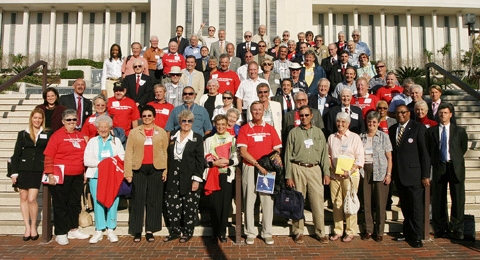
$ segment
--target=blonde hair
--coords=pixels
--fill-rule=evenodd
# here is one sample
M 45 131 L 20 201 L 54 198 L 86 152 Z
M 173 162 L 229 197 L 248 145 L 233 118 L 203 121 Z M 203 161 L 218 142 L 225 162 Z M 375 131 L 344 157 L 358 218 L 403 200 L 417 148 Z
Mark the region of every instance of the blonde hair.
M 42 115 L 42 128 L 45 129 L 45 116 L 44 111 L 40 108 L 36 108 L 32 110 L 29 117 L 29 131 L 30 137 L 36 145 L 36 137 L 32 121 L 33 120 L 33 116 L 38 113 Z

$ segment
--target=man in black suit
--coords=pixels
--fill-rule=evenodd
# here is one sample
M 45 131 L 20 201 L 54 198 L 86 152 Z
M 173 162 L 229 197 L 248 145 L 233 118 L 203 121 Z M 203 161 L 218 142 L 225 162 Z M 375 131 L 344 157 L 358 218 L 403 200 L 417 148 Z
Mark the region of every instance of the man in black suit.
M 442 88 L 438 85 L 432 85 L 429 89 L 429 93 L 431 100 L 430 102 L 427 102 L 428 109 L 427 116 L 429 119 L 434 120 L 437 122 L 440 122 L 439 117 L 438 110 L 441 104 L 447 103 L 441 100 L 442 90 Z M 452 111 L 451 109 L 452 114 L 452 118 L 450 119 L 451 123 L 456 124 L 456 122 L 455 113 L 454 108 L 452 104 Z
M 246 63 L 245 59 L 245 55 L 247 52 L 251 52 L 253 56 L 258 54 L 258 44 L 254 42 L 250 41 L 252 40 L 252 32 L 248 31 L 247 30 L 244 34 L 244 36 L 245 42 L 240 43 L 237 45 L 236 52 L 236 57 L 240 58 L 241 60 L 241 65 L 243 65 Z
M 295 107 L 295 103 L 293 97 L 292 88 L 293 90 L 293 81 L 290 79 L 285 79 L 281 81 L 281 91 L 279 88 L 275 94 L 275 96 L 271 97 L 271 100 L 279 102 L 281 105 L 282 111 L 282 115 L 284 115 L 288 112 L 292 111 Z
M 334 90 L 337 84 L 342 82 L 345 81 L 345 73 L 347 68 L 351 66 L 348 62 L 349 55 L 347 51 L 341 51 L 339 54 L 339 62 L 331 67 L 330 74 L 329 73 L 328 78 L 330 81 L 332 86 L 329 92 L 331 94 Z
M 308 104 L 309 102 L 310 107 L 320 110 L 319 111 L 325 122 L 325 118 L 328 113 L 330 109 L 338 105 L 339 105 L 339 103 L 337 99 L 328 94 L 330 87 L 330 83 L 328 79 L 324 78 L 319 80 L 318 85 L 318 90 L 319 94 L 317 95 L 310 95 Z
M 335 106 L 329 109 L 328 114 L 324 115 L 325 121 L 325 130 L 324 132 L 326 137 L 333 133 L 337 132 L 336 119 L 337 113 L 344 112 L 350 115 L 351 121 L 349 126 L 349 130 L 355 133 L 359 134 L 365 131 L 365 123 L 362 117 L 362 111 L 360 107 L 350 105 L 351 101 L 353 95 L 351 89 L 346 88 L 341 91 L 340 100 L 341 104 L 339 106 Z
M 77 128 L 80 129 L 83 125 L 86 119 L 91 115 L 92 111 L 92 101 L 82 96 L 86 88 L 85 80 L 78 78 L 73 84 L 74 93 L 61 96 L 59 100 L 59 104 L 71 109 L 77 110 L 80 105 L 81 111 L 77 112 L 77 118 L 78 116 L 77 124 Z
M 432 218 L 435 238 L 444 237 L 452 231 L 451 237 L 455 239 L 463 239 L 464 223 L 465 195 L 465 164 L 464 155 L 467 150 L 468 137 L 464 128 L 456 126 L 451 120 L 453 116 L 453 106 L 448 103 L 443 103 L 438 107 L 438 112 L 440 124 L 427 130 L 426 137 L 427 145 L 431 160 L 431 164 L 433 168 L 431 185 L 432 189 Z M 447 185 L 450 189 L 450 194 L 452 202 L 450 221 L 448 216 L 447 195 Z
M 337 64 L 339 60 L 337 52 L 337 47 L 335 43 L 330 43 L 328 46 L 329 57 L 322 59 L 320 64 L 325 71 L 327 75 L 327 79 L 329 76 L 333 65 Z
M 178 53 L 183 55 L 185 49 L 189 44 L 188 40 L 182 37 L 183 33 L 183 26 L 178 25 L 176 28 L 176 37 L 171 38 L 169 41 L 169 43 L 173 41 L 178 43 Z
M 127 92 L 126 91 L 126 96 L 134 100 L 137 106 L 137 107 L 141 107 L 145 105 L 154 99 L 153 94 L 153 83 L 151 77 L 148 76 L 142 73 L 143 67 L 142 61 L 137 59 L 133 64 L 134 72 L 136 73 L 126 76 L 122 83 Z
M 389 128 L 389 136 L 393 147 L 392 158 L 393 165 L 392 170 L 392 175 L 397 187 L 401 203 L 401 207 L 404 218 L 403 227 L 403 232 L 405 239 L 412 247 L 417 248 L 422 247 L 424 215 L 424 186 L 430 185 L 430 160 L 425 140 L 426 127 L 420 123 L 410 119 L 410 112 L 405 105 L 401 105 L 396 108 L 396 118 L 398 123 Z
M 196 59 L 196 63 L 195 70 L 202 71 L 200 72 L 205 72 L 208 68 L 208 62 L 209 56 L 208 58 L 209 51 L 208 47 L 204 46 L 202 46 L 200 50 L 201 57 L 200 59 Z

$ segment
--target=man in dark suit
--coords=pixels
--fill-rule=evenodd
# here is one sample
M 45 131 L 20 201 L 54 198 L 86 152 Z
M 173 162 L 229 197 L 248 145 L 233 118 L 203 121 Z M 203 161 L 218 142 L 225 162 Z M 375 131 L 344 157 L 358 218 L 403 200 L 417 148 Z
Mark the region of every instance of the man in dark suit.
M 209 51 L 208 47 L 204 46 L 202 46 L 200 50 L 201 57 L 200 59 L 196 59 L 196 63 L 195 70 L 197 70 L 203 72 L 207 70 L 208 68 L 208 62 L 209 56 L 208 58 Z
M 325 71 L 327 75 L 327 79 L 329 76 L 333 65 L 337 64 L 339 59 L 337 53 L 337 47 L 335 43 L 330 43 L 328 46 L 329 57 L 322 59 L 320 64 Z
M 86 119 L 91 115 L 92 111 L 92 101 L 82 96 L 86 88 L 85 80 L 78 78 L 73 84 L 74 93 L 61 96 L 59 100 L 59 104 L 71 109 L 77 110 L 80 105 L 80 111 L 77 112 L 77 127 L 78 129 L 82 127 Z
M 189 44 L 188 40 L 182 37 L 183 33 L 183 26 L 178 25 L 176 28 L 176 37 L 171 38 L 169 41 L 169 43 L 173 41 L 178 43 L 178 53 L 183 55 L 185 49 Z
M 430 185 L 430 160 L 425 140 L 426 127 L 420 123 L 410 119 L 410 112 L 405 105 L 401 105 L 396 108 L 396 118 L 398 123 L 389 128 L 389 136 L 393 147 L 392 158 L 393 165 L 392 170 L 392 175 L 397 187 L 401 203 L 401 207 L 404 218 L 403 227 L 403 232 L 405 239 L 412 247 L 417 248 L 422 247 L 424 215 L 424 186 Z
M 244 36 L 245 42 L 240 43 L 237 45 L 236 52 L 236 57 L 240 58 L 241 60 L 241 65 L 245 65 L 245 55 L 247 52 L 251 52 L 253 56 L 258 54 L 258 44 L 254 42 L 251 41 L 252 37 L 252 32 L 248 31 L 247 30 L 244 34 Z
M 144 105 L 153 100 L 153 83 L 151 77 L 148 76 L 142 73 L 144 64 L 143 66 L 141 60 L 135 60 L 133 64 L 134 72 L 136 73 L 126 76 L 122 83 L 127 92 L 126 91 L 126 96 L 134 100 L 138 108 Z
M 362 117 L 362 111 L 359 107 L 350 105 L 351 101 L 353 95 L 351 89 L 346 88 L 341 91 L 340 100 L 341 103 L 340 106 L 335 106 L 330 109 L 325 117 L 325 131 L 326 137 L 333 133 L 337 132 L 336 119 L 337 113 L 344 112 L 350 115 L 351 121 L 349 126 L 349 130 L 355 133 L 359 134 L 365 131 L 365 123 Z
M 337 99 L 328 94 L 330 87 L 330 82 L 325 78 L 319 80 L 318 84 L 318 95 L 311 95 L 310 94 L 308 104 L 309 102 L 310 107 L 314 108 L 319 110 L 322 117 L 325 117 L 328 113 L 331 108 L 336 106 L 340 104 L 339 103 Z
M 282 111 L 282 115 L 284 115 L 289 112 L 293 110 L 295 107 L 295 103 L 293 97 L 292 88 L 293 90 L 293 81 L 290 79 L 285 79 L 281 81 L 281 91 L 276 92 L 280 94 L 273 97 L 271 97 L 271 100 L 279 102 L 281 105 Z
M 342 82 L 345 81 L 345 73 L 347 68 L 351 66 L 348 62 L 349 55 L 347 51 L 341 51 L 339 55 L 340 59 L 338 63 L 332 66 L 328 79 L 330 80 L 332 88 L 331 88 L 329 93 L 331 94 L 334 90 L 337 84 Z
M 440 124 L 427 130 L 426 139 L 433 169 L 432 174 L 433 178 L 431 183 L 432 191 L 432 218 L 435 238 L 444 237 L 450 233 L 450 227 L 452 232 L 450 236 L 455 239 L 463 239 L 464 223 L 465 197 L 465 164 L 464 155 L 467 150 L 468 137 L 465 129 L 457 126 L 451 122 L 453 115 L 453 106 L 448 103 L 443 103 L 438 107 L 438 112 Z M 447 185 L 450 189 L 450 194 L 452 202 L 450 219 L 448 216 L 447 195 Z
M 438 110 L 441 104 L 447 103 L 441 100 L 442 90 L 442 88 L 438 85 L 432 85 L 429 89 L 429 93 L 431 100 L 430 102 L 427 102 L 428 108 L 427 117 L 432 120 L 435 120 L 436 122 L 440 122 L 439 117 Z M 453 105 L 452 106 L 452 111 L 451 109 L 452 114 L 452 118 L 449 120 L 454 124 L 456 124 L 455 113 Z

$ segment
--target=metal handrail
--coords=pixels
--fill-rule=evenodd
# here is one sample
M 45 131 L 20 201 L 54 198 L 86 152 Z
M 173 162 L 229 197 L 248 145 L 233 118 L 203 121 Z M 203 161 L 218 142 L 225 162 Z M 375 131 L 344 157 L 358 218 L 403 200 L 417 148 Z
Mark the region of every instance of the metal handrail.
M 425 66 L 426 73 L 427 87 L 431 86 L 430 72 L 430 68 L 432 68 L 436 70 L 436 71 L 444 76 L 444 78 L 448 79 L 453 83 L 466 92 L 478 100 L 480 100 L 480 94 L 469 85 L 466 83 L 462 81 L 457 77 L 451 73 L 447 71 L 435 63 L 427 63 Z
M 5 90 L 21 79 L 26 76 L 30 73 L 35 71 L 38 67 L 43 66 L 42 74 L 42 92 L 46 89 L 47 85 L 47 67 L 48 63 L 46 61 L 40 60 L 30 66 L 26 69 L 14 76 L 5 82 L 1 85 L 0 86 L 0 92 Z

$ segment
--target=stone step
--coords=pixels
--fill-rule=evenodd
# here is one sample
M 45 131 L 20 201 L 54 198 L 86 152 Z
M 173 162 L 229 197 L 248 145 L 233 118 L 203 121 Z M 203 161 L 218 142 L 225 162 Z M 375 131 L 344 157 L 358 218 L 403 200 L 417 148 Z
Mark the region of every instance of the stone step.
M 474 134 L 474 132 L 477 136 L 480 132 L 480 122 L 479 124 L 473 123 L 471 124 L 466 125 L 462 125 L 460 126 L 464 127 L 468 134 Z
M 20 118 L 24 119 L 28 124 L 28 120 L 31 110 L 29 111 L 18 111 L 10 112 L 12 111 L 6 112 L 4 112 L 2 116 L 4 117 L 2 118 Z
M 456 123 L 460 126 L 471 125 L 479 125 L 480 123 L 480 118 L 458 118 L 460 119 L 456 119 Z M 479 109 L 480 111 L 480 108 Z
M 477 99 L 476 98 L 472 96 L 467 94 L 462 94 L 466 92 L 464 92 L 457 95 L 442 95 L 441 99 L 443 100 L 441 101 L 446 101 L 456 103 L 460 101 L 477 101 Z
M 45 101 L 42 99 L 25 99 L 21 98 L 23 99 L 0 99 L 1 104 L 4 105 L 15 105 L 19 106 L 22 105 L 33 105 L 35 106 L 43 103 Z
M 19 124 L 26 126 L 24 127 L 28 126 L 28 120 L 30 112 L 28 115 L 25 117 L 13 117 L 7 116 L 7 118 L 0 118 L 0 125 L 4 125 Z
M 479 110 L 478 106 L 461 105 L 454 105 L 455 111 L 455 112 L 459 111 L 457 112 L 478 112 Z
M 1 106 L 0 104 L 0 111 L 30 111 L 34 109 L 37 104 L 33 105 L 3 105 L 3 102 Z
M 462 99 L 460 100 L 450 101 L 442 99 L 442 101 L 446 101 L 449 102 L 454 103 L 455 109 L 456 111 L 457 107 L 458 106 L 480 106 L 480 101 L 476 100 L 468 100 Z
M 458 111 L 458 113 L 456 109 L 455 114 L 455 116 L 460 119 L 463 118 L 479 118 L 480 116 L 480 112 L 475 111 L 471 112 L 464 112 Z M 458 119 L 457 120 L 458 122 Z

